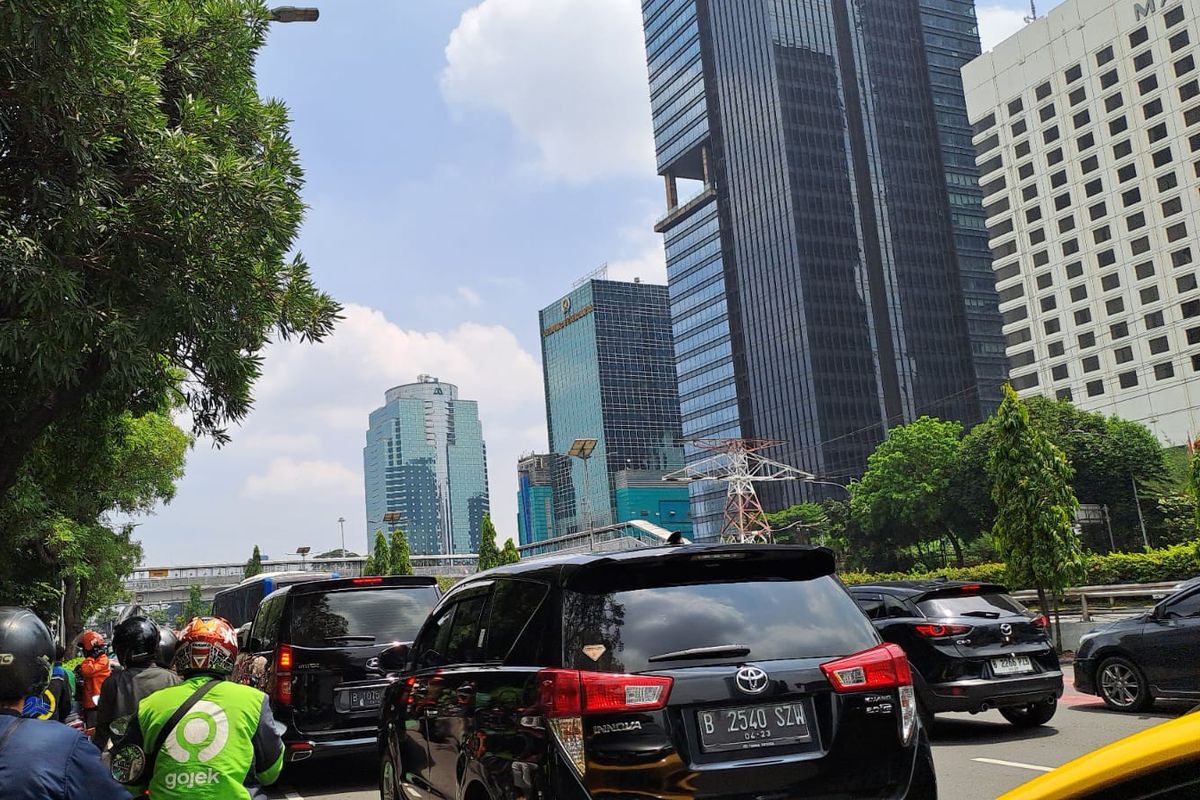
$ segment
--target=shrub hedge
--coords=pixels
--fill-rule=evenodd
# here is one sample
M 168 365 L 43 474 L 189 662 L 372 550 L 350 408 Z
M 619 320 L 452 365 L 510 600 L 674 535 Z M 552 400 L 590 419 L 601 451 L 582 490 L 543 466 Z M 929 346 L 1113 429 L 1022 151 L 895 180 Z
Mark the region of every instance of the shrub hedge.
M 1098 585 L 1179 581 L 1200 575 L 1200 540 L 1192 542 L 1144 552 L 1128 553 L 1095 554 L 1088 557 L 1088 577 L 1082 585 Z M 954 568 L 918 573 L 881 573 L 841 572 L 840 576 L 844 582 L 851 585 L 894 580 L 929 580 L 944 576 L 950 580 L 964 580 L 1007 584 L 1005 564 L 989 563 L 972 567 Z M 1015 590 L 1032 587 L 1009 586 Z

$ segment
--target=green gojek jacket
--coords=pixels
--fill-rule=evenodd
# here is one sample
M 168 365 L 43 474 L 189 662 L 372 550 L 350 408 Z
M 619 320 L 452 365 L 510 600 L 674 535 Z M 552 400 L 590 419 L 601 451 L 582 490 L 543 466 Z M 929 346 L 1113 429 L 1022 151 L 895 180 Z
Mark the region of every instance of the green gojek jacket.
M 170 800 L 257 800 L 263 796 L 256 788 L 274 783 L 283 768 L 284 750 L 265 693 L 247 686 L 221 680 L 199 700 L 167 737 L 154 765 L 147 764 L 147 776 L 135 790 L 148 788 L 152 798 Z M 148 750 L 157 739 L 162 728 L 180 706 L 212 676 L 190 677 L 179 685 L 159 690 L 141 700 L 136 723 L 123 743 L 136 743 Z

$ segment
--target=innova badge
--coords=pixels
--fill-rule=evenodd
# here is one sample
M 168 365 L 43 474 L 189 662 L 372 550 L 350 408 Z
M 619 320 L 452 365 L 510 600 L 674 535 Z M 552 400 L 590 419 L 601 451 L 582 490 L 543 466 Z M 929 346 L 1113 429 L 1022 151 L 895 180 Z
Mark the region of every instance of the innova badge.
M 739 669 L 735 678 L 735 682 L 739 690 L 746 694 L 755 695 L 760 694 L 766 690 L 769 684 L 768 674 L 760 668 L 752 665 L 746 665 Z

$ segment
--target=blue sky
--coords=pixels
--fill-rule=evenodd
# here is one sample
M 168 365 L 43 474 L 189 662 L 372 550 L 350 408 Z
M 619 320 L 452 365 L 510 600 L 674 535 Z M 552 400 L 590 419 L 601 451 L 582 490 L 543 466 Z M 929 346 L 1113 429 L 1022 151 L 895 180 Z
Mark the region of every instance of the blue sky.
M 309 261 L 319 285 L 347 305 L 347 316 L 331 340 L 319 346 L 286 345 L 270 349 L 254 412 L 233 434 L 234 443 L 219 451 L 198 441 L 174 502 L 139 523 L 148 564 L 241 561 L 257 543 L 272 557 L 309 545 L 317 552 L 339 546 L 338 516 L 345 517 L 347 547 L 361 552 L 366 547 L 361 452 L 367 417 L 387 388 L 428 372 L 460 386 L 464 397 L 479 400 L 488 448 L 493 514 L 502 539 L 515 535 L 515 461 L 519 453 L 546 447 L 536 311 L 567 292 L 573 281 L 607 262 L 615 278 L 665 281 L 661 243 L 650 227 L 664 209 L 662 185 L 654 173 L 639 0 L 326 0 L 319 23 L 276 25 L 259 62 L 260 90 L 287 102 L 307 178 L 305 197 L 311 207 L 298 246 Z M 985 47 L 1018 28 L 1028 8 L 1019 2 L 991 2 L 978 7 Z M 1039 13 L 1057 4 L 1041 0 Z

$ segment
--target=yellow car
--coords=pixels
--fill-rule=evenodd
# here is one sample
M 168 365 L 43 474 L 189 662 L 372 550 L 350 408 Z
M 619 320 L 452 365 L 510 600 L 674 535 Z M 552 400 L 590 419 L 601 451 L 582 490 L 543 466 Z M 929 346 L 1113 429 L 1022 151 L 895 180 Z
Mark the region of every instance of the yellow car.
M 999 800 L 1193 800 L 1200 797 L 1200 713 L 1191 713 L 1178 719 L 1161 724 L 1087 754 L 1002 796 Z

